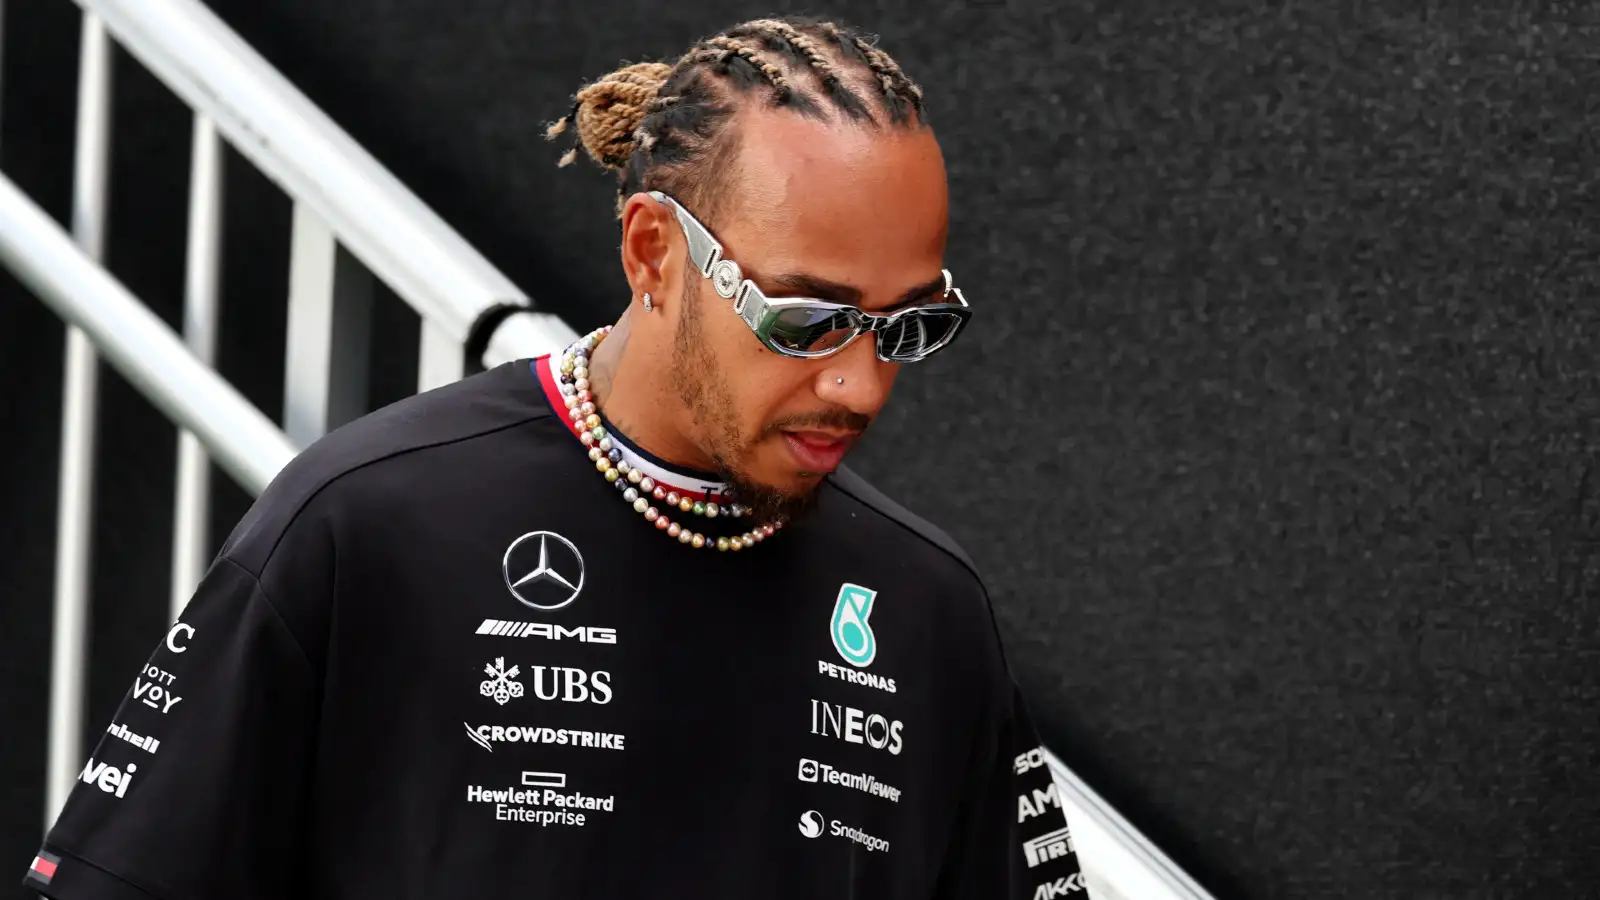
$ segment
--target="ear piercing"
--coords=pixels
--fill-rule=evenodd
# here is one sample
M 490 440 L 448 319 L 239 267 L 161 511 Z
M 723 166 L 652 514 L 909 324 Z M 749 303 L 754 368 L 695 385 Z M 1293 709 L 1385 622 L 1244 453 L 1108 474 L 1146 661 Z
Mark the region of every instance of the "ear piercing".
M 651 294 L 649 292 L 645 292 L 642 297 L 643 307 L 646 312 L 649 312 L 653 310 L 653 302 Z

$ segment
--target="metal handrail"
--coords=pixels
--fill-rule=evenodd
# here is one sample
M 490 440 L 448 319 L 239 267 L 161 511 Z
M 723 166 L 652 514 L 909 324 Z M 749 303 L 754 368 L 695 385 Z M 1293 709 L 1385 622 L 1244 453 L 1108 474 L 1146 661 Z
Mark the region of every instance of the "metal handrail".
M 65 321 L 82 330 L 106 359 L 172 421 L 198 436 L 215 461 L 253 495 L 258 495 L 298 451 L 279 428 L 211 368 L 196 358 L 171 328 L 90 257 L 55 222 L 4 176 L 0 176 L 0 261 Z
M 479 314 L 497 304 L 527 301 L 526 295 L 511 282 L 199 0 L 76 0 L 81 7 L 99 17 L 115 40 L 198 114 L 210 119 L 229 143 L 294 198 L 314 209 L 345 247 L 449 339 L 461 343 Z M 547 352 L 577 337 L 555 316 L 529 315 Z
M 1133 900 L 1214 900 L 1210 894 L 1152 843 L 1053 753 L 1046 748 L 1045 757 L 1054 778 L 1080 850 L 1088 843 L 1090 850 L 1084 868 L 1092 877 L 1115 878 L 1118 894 Z M 1091 828 L 1085 829 L 1081 820 L 1073 822 L 1075 812 L 1089 820 Z M 1095 884 L 1103 895 L 1108 885 Z M 1101 839 L 1110 839 L 1109 847 Z

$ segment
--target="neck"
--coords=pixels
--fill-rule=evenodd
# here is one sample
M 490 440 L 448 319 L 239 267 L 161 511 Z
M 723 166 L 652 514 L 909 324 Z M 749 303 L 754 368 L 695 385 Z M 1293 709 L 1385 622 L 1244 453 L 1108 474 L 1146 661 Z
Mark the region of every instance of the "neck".
M 597 405 L 634 445 L 669 463 L 703 471 L 713 470 L 714 462 L 689 437 L 688 426 L 692 425 L 692 415 L 673 388 L 670 377 L 663 377 L 672 364 L 670 348 L 650 345 L 647 341 L 631 340 L 631 305 L 591 357 L 590 381 Z

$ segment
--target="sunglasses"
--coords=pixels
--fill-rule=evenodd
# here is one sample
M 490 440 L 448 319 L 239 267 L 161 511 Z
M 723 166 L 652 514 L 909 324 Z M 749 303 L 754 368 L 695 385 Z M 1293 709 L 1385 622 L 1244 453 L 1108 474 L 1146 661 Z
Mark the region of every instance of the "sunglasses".
M 822 358 L 841 351 L 865 333 L 875 335 L 877 358 L 888 363 L 918 362 L 949 345 L 970 318 L 970 308 L 958 288 L 954 288 L 949 270 L 942 270 L 945 283 L 942 295 L 946 302 L 919 305 L 885 315 L 867 312 L 852 306 L 813 299 L 767 297 L 755 283 L 744 277 L 738 263 L 724 257 L 722 244 L 680 204 L 660 191 L 649 191 L 649 196 L 673 210 L 685 234 L 691 260 L 720 296 L 733 301 L 733 311 L 742 318 L 765 347 L 781 355 L 806 359 Z

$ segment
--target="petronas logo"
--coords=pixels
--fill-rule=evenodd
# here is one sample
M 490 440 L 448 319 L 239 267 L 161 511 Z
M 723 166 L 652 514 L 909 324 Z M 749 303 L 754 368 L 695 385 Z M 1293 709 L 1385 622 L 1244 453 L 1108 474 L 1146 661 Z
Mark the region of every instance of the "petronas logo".
M 877 592 L 854 584 L 845 583 L 841 587 L 832 617 L 830 630 L 833 644 L 843 659 L 857 667 L 868 667 L 876 656 L 876 640 L 868 620 Z

